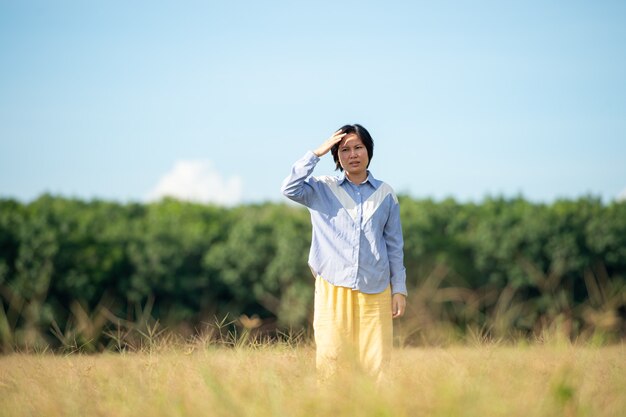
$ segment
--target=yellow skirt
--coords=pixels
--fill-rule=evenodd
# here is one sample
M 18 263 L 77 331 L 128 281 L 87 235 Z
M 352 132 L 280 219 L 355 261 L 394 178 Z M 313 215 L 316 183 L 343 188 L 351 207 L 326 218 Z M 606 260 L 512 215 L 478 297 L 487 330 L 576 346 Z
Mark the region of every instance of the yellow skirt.
M 314 334 L 316 345 L 316 367 L 322 380 L 333 375 L 341 368 L 349 368 L 355 363 L 359 364 L 364 371 L 379 381 L 382 377 L 390 359 L 393 342 L 393 330 L 391 306 L 391 292 L 390 287 L 378 294 L 367 294 L 344 287 L 334 286 L 318 275 L 315 285 L 314 316 Z

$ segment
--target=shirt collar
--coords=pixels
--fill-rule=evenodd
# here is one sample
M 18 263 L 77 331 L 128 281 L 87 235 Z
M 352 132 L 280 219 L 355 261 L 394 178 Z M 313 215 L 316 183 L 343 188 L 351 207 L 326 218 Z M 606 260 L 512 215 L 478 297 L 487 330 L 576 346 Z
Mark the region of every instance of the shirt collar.
M 368 182 L 376 189 L 380 186 L 381 182 L 375 178 L 369 170 L 367 170 L 367 175 L 366 179 L 362 184 L 368 183 Z M 346 182 L 350 182 L 344 172 L 342 177 L 341 177 L 339 181 L 339 185 L 341 185 Z M 362 185 L 360 184 L 355 184 L 358 185 Z

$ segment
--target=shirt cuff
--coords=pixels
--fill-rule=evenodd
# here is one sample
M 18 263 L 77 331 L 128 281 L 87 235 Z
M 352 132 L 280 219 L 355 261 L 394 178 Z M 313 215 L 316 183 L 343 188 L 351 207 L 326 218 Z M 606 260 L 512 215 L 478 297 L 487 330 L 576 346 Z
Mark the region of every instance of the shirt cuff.
M 391 286 L 392 294 L 396 294 L 397 293 L 402 294 L 406 296 L 408 295 L 407 290 L 405 279 L 393 280 L 392 278 Z
M 306 159 L 309 161 L 317 163 L 321 159 L 312 151 L 307 151 L 305 155 L 304 154 L 304 159 Z

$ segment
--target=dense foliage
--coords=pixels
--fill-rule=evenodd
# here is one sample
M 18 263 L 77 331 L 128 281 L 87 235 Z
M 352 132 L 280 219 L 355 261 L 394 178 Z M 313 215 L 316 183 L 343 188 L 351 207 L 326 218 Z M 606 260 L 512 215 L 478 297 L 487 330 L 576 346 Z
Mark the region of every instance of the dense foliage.
M 71 334 L 95 349 L 104 348 L 113 338 L 110 327 L 135 321 L 146 314 L 162 323 L 191 333 L 207 320 L 217 317 L 259 314 L 266 328 L 287 329 L 307 328 L 312 304 L 312 278 L 306 263 L 311 229 L 307 210 L 287 204 L 250 205 L 226 208 L 167 200 L 152 204 L 122 204 L 44 196 L 29 204 L 0 199 L 0 345 L 2 349 L 59 341 Z M 623 337 L 626 302 L 626 202 L 605 204 L 593 198 L 536 205 L 523 199 L 487 199 L 479 204 L 401 198 L 401 212 L 405 241 L 405 257 L 410 295 L 408 317 L 403 320 L 405 343 L 418 343 L 433 334 L 428 329 L 443 326 L 460 333 L 472 327 L 493 335 L 534 335 L 549 326 L 560 325 L 572 338 L 588 331 Z

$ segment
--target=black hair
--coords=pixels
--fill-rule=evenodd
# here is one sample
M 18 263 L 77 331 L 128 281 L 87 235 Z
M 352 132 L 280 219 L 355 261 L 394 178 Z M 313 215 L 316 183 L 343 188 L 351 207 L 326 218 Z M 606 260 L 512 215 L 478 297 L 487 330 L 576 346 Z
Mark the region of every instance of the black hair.
M 356 134 L 359 138 L 366 148 L 368 155 L 368 168 L 373 156 L 373 151 L 374 145 L 373 140 L 371 136 L 367 130 L 362 126 L 358 124 L 353 124 L 351 125 L 345 125 L 339 129 L 342 133 L 351 134 Z M 343 171 L 339 159 L 338 154 L 339 142 L 331 148 L 332 157 L 336 165 L 336 170 Z

